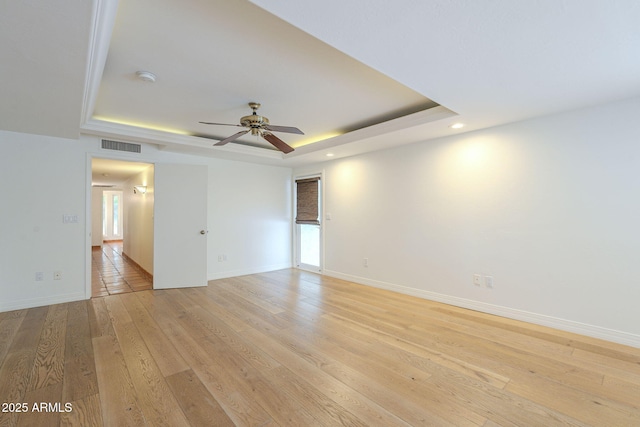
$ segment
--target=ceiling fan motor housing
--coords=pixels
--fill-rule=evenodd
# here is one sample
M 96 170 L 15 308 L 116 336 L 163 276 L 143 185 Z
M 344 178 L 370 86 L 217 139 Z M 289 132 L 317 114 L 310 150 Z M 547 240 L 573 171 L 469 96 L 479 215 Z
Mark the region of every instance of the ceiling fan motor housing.
M 256 135 L 261 127 L 264 125 L 270 124 L 268 118 L 258 115 L 254 112 L 252 115 L 241 117 L 240 124 L 245 127 L 250 127 L 252 135 Z
M 240 119 L 240 125 L 234 125 L 222 123 L 204 122 L 199 123 L 211 125 L 239 126 L 248 128 L 248 130 L 241 131 L 227 138 L 221 140 L 214 146 L 221 146 L 233 141 L 250 132 L 254 135 L 260 136 L 266 140 L 279 150 L 286 154 L 295 150 L 290 146 L 273 134 L 270 131 L 286 132 L 304 135 L 304 133 L 297 128 L 288 126 L 270 126 L 268 118 L 257 114 L 257 110 L 261 104 L 254 102 L 250 102 L 249 105 L 253 112 L 251 115 L 245 116 Z

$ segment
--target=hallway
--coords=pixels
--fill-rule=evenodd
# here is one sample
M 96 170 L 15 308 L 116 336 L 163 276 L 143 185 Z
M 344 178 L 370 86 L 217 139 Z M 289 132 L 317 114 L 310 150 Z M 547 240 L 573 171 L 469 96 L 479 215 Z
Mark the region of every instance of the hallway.
M 98 297 L 144 290 L 153 288 L 152 280 L 133 263 L 122 256 L 123 245 L 123 241 L 109 241 L 104 243 L 102 248 L 96 247 L 92 248 L 92 297 Z

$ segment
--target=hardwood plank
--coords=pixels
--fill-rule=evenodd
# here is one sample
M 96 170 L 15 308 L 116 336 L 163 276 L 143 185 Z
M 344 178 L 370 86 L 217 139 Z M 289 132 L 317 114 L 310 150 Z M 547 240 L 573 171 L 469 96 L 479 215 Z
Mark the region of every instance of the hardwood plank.
M 277 363 L 273 366 L 265 366 L 261 363 L 257 363 L 251 351 L 237 352 L 221 338 L 215 335 L 211 335 L 204 338 L 200 343 L 203 349 L 223 365 L 226 371 L 234 373 L 243 386 L 252 391 L 251 395 L 278 423 L 286 425 L 314 425 L 321 414 L 317 412 L 312 415 L 305 403 L 299 400 L 297 393 L 291 388 L 291 384 L 277 381 L 278 376 L 273 374 L 276 370 L 280 370 L 281 366 Z
M 562 385 L 554 381 L 543 378 L 531 373 L 526 381 L 514 380 L 506 387 L 508 391 L 581 421 L 588 425 L 604 425 L 629 426 L 640 425 L 640 413 L 637 408 L 630 407 L 611 400 L 607 398 L 603 398 L 575 388 Z
M 223 289 L 217 288 L 215 294 L 215 300 L 220 305 L 235 313 L 237 318 L 247 323 L 252 327 L 259 328 L 265 330 L 274 331 L 288 327 L 289 323 L 282 320 L 280 316 L 274 315 L 258 306 L 247 301 Z M 242 316 L 236 315 L 242 312 Z
M 264 292 L 260 292 L 253 288 L 248 287 L 245 282 L 239 279 L 231 279 L 220 283 L 219 286 L 227 291 L 236 295 L 237 296 L 242 298 L 248 302 L 256 305 L 269 313 L 274 314 L 282 313 L 285 310 L 273 304 L 269 301 Z
M 41 401 L 51 405 L 71 402 L 74 412 L 0 413 L 0 425 L 21 426 L 42 425 L 355 425 L 388 426 L 424 425 L 547 426 L 565 425 L 584 426 L 640 425 L 640 349 L 510 320 L 293 269 L 213 281 L 205 288 L 143 291 L 45 307 L 0 313 L 0 402 Z
M 138 397 L 128 371 L 127 366 L 116 338 L 109 335 L 93 338 L 94 353 L 100 398 L 100 405 L 102 409 L 102 421 L 105 426 L 140 426 L 147 425 L 139 405 Z
M 103 426 L 101 409 L 100 404 L 100 400 L 98 394 L 94 394 L 72 402 L 70 402 L 72 406 L 72 411 L 62 413 L 60 417 L 60 426 L 64 427 L 68 426 L 72 427 L 77 426 L 83 426 L 99 427 Z
M 613 368 L 607 371 L 608 374 L 615 370 L 619 373 L 621 378 L 629 378 L 630 375 L 636 378 L 640 375 L 640 362 L 631 362 L 625 358 L 621 359 L 614 356 L 604 355 L 599 352 L 597 353 L 592 352 L 580 349 L 576 349 L 572 354 L 572 360 L 578 360 L 590 363 L 590 366 L 599 365 L 606 367 Z
M 26 311 L 22 311 L 20 316 L 15 317 L 5 316 L 0 322 L 0 367 L 9 350 L 11 344 L 14 338 L 17 333 L 19 328 L 23 321 Z
M 178 299 L 168 293 L 161 293 L 157 296 L 148 294 L 141 299 L 147 308 L 154 306 L 154 317 L 180 354 L 196 374 L 200 380 L 236 425 L 266 425 L 274 421 L 255 400 L 245 397 L 250 393 L 247 386 L 241 382 L 221 364 L 219 360 L 202 348 L 200 344 L 201 340 L 199 335 L 190 333 L 189 328 L 194 324 L 184 318 L 187 312 Z M 195 335 L 199 340 L 194 339 Z
M 35 354 L 35 346 L 31 349 L 26 349 L 8 353 L 3 364 L 0 368 L 0 403 L 22 403 L 26 393 Z M 0 426 L 11 426 L 15 425 L 19 414 L 15 412 L 4 412 L 0 411 Z
M 94 298 L 89 301 L 88 313 L 92 339 L 93 338 L 104 336 L 115 336 L 115 333 L 113 329 L 105 303 L 105 298 Z
M 406 398 L 404 393 L 400 394 L 395 390 L 389 389 L 386 385 L 372 379 L 367 375 L 360 372 L 346 365 L 333 363 L 322 366 L 323 370 L 353 389 L 375 402 L 379 405 L 397 416 L 405 422 L 411 425 L 427 425 L 442 426 L 455 425 L 411 400 Z M 456 425 L 478 425 L 467 421 Z
M 119 296 L 111 296 L 105 299 L 107 306 L 118 341 L 121 345 L 121 351 L 133 385 L 137 393 L 139 406 L 143 413 L 146 421 L 150 424 L 156 426 L 173 426 L 186 425 L 187 421 L 175 398 L 171 392 L 163 376 L 121 300 Z
M 28 310 L 16 333 L 0 368 L 0 403 L 22 403 L 28 390 L 34 361 L 41 333 L 49 307 L 42 307 Z M 15 412 L 0 412 L 0 426 L 16 424 L 19 413 Z
M 21 426 L 56 427 L 60 424 L 60 411 L 65 410 L 64 404 L 61 400 L 62 394 L 62 382 L 57 382 L 47 386 L 34 389 L 27 392 L 23 400 L 28 404 L 29 410 L 19 414 L 17 425 Z
M 526 348 L 522 349 L 510 347 L 469 334 L 443 328 L 433 327 L 427 324 L 414 325 L 410 328 L 399 329 L 395 327 L 389 326 L 389 321 L 379 322 L 358 313 L 350 313 L 335 307 L 333 312 L 341 316 L 349 318 L 357 323 L 364 324 L 374 329 L 410 342 L 419 342 L 426 339 L 430 342 L 431 348 L 456 357 L 508 378 L 514 375 L 521 375 L 534 371 L 542 375 L 555 378 L 578 387 L 588 387 L 593 384 L 602 382 L 602 375 L 596 372 L 580 369 L 568 363 L 568 359 L 561 362 L 557 357 L 537 356 Z
M 543 427 L 561 425 L 572 425 L 577 426 L 583 424 L 575 419 L 560 412 L 522 397 L 507 390 L 494 387 L 467 377 L 453 377 L 442 372 L 437 372 L 427 381 L 433 384 L 446 395 L 456 396 L 458 400 L 465 402 L 468 409 L 503 426 L 538 426 Z
M 20 310 L 15 310 L 3 312 L 0 312 L 0 321 L 13 318 L 24 318 L 29 309 L 24 309 Z
M 412 425 L 422 425 L 426 423 L 434 425 L 452 425 L 452 424 L 409 399 L 403 394 L 398 394 L 396 390 L 391 389 L 388 385 L 377 381 L 346 364 L 337 362 L 306 342 L 309 334 L 296 335 L 287 331 L 282 331 L 276 338 L 276 341 L 293 352 L 296 356 L 317 367 L 367 398 L 396 415 L 405 422 Z M 470 422 L 462 425 L 472 425 Z
M 368 424 L 358 418 L 348 410 L 335 402 L 322 393 L 312 384 L 305 379 L 292 373 L 290 370 L 283 366 L 267 372 L 267 377 L 279 390 L 290 398 L 297 405 L 304 408 L 321 425 L 361 426 L 362 427 L 368 426 Z
M 164 376 L 166 377 L 189 369 L 188 365 L 175 349 L 170 341 L 139 300 L 136 293 L 131 293 L 122 296 L 121 299 L 153 358 Z
M 336 327 L 353 329 L 363 334 L 371 334 L 377 341 L 376 348 L 381 351 L 380 345 L 385 345 L 385 350 L 418 366 L 423 366 L 426 371 L 447 369 L 469 377 L 473 379 L 485 382 L 497 388 L 504 388 L 510 379 L 500 374 L 441 352 L 435 351 L 418 343 L 399 338 L 351 321 L 335 314 L 329 314 L 325 318 L 335 322 Z
M 579 336 L 571 333 L 553 329 L 548 327 L 518 321 L 484 313 L 467 310 L 456 307 L 446 306 L 448 307 L 440 307 L 438 311 L 451 313 L 462 318 L 472 319 L 475 323 L 482 323 L 495 326 L 502 329 L 511 330 L 523 335 L 535 337 L 539 337 L 544 340 L 557 343 L 579 349 L 586 350 L 591 353 L 607 356 L 633 363 L 640 364 L 640 349 L 634 349 L 630 347 L 615 343 L 606 342 L 602 340 L 585 336 Z
M 298 376 L 305 379 L 315 386 L 318 390 L 338 404 L 351 412 L 359 419 L 372 426 L 386 426 L 405 425 L 404 421 L 366 397 L 346 385 L 341 381 L 327 373 L 315 365 L 301 358 L 293 351 L 256 330 L 246 330 L 245 336 L 262 348 L 281 363 Z
M 214 358 L 224 371 L 232 374 L 235 386 L 243 395 L 247 399 L 251 399 L 261 406 L 273 419 L 277 423 L 281 425 L 314 425 L 315 419 L 308 409 L 298 404 L 292 395 L 284 389 L 270 381 L 269 374 L 272 370 L 265 370 L 261 371 L 252 367 L 247 361 L 237 355 L 226 346 L 208 340 L 204 340 L 199 343 L 205 351 Z
M 385 357 L 381 357 L 375 352 L 362 353 L 358 354 L 357 348 L 361 347 L 360 343 L 344 339 L 338 334 L 333 334 L 330 339 L 318 336 L 317 343 L 313 347 L 313 351 L 324 354 L 334 360 L 334 365 L 338 363 L 351 368 L 379 384 L 384 384 L 387 389 L 394 391 L 407 400 L 411 401 L 425 410 L 454 425 L 481 425 L 486 419 L 467 408 L 466 402 L 458 401 L 450 395 L 439 393 L 437 388 L 427 380 L 432 375 L 416 369 L 408 365 L 404 365 L 397 360 L 391 361 Z M 291 335 L 289 340 L 301 335 L 303 329 L 288 331 Z
M 65 343 L 63 390 L 63 401 L 68 402 L 73 402 L 98 393 L 98 387 L 89 320 L 87 301 L 79 301 L 69 304 L 69 310 Z
M 612 400 L 628 405 L 636 410 L 640 410 L 640 381 L 630 381 L 614 377 L 604 376 L 603 387 L 606 387 L 606 391 L 601 394 Z
M 67 316 L 68 312 L 66 303 L 51 306 L 44 324 L 36 353 L 36 356 L 30 380 L 30 390 L 47 387 L 53 384 L 61 383 L 64 371 L 64 359 Z
M 190 335 L 187 331 L 177 324 L 165 324 L 165 331 L 181 354 L 207 389 L 215 398 L 236 425 L 266 425 L 274 421 L 268 413 L 249 396 L 248 386 L 239 381 L 232 373 L 226 370 L 226 366 L 202 348 Z
M 224 410 L 203 384 L 193 370 L 189 369 L 172 375 L 166 378 L 169 385 L 191 425 L 196 426 L 234 426 L 233 422 L 224 411 Z
M 510 425 L 508 419 L 520 420 L 520 425 L 525 422 L 529 425 L 551 425 L 559 423 L 577 423 L 573 420 L 553 411 L 545 411 L 544 408 L 504 392 L 498 392 L 491 387 L 483 386 L 472 379 L 481 379 L 486 380 L 484 372 L 489 372 L 476 367 L 476 373 L 469 376 L 469 381 L 447 372 L 446 366 L 439 366 L 433 363 L 428 363 L 423 359 L 412 357 L 411 359 L 417 366 L 424 365 L 431 371 L 438 374 L 438 387 L 443 390 L 449 390 L 449 395 L 461 395 L 465 405 L 471 404 L 477 412 L 487 416 L 491 416 L 505 425 Z M 397 341 L 397 337 L 387 341 L 390 345 L 383 345 L 375 339 L 389 336 L 378 331 L 374 334 L 366 334 L 374 328 L 359 328 L 360 336 L 349 333 L 345 334 L 350 338 L 361 343 L 356 345 L 365 349 L 369 348 L 371 354 L 387 354 L 397 356 L 395 364 L 407 357 L 389 347 Z M 493 409 L 489 410 L 491 402 L 483 398 L 488 392 L 494 398 L 499 396 L 505 400 L 518 403 L 520 410 L 514 413 L 506 413 L 501 410 L 503 405 L 494 405 Z M 355 325 L 347 323 L 337 324 L 328 330 L 338 330 L 344 333 L 346 328 Z M 510 380 L 495 373 L 490 373 L 497 378 L 502 377 L 500 381 L 493 383 L 501 388 Z M 326 337 L 340 345 L 340 339 L 334 336 Z M 314 325 L 316 334 L 325 329 L 318 328 L 317 321 Z M 480 389 L 468 397 L 470 389 Z M 350 347 L 348 342 L 342 342 L 342 348 Z M 478 401 L 484 401 L 482 405 L 474 405 Z M 452 365 L 445 359 L 445 365 Z M 478 369 L 484 374 L 478 374 Z M 414 347 L 418 347 L 413 344 L 408 343 Z M 500 416 L 501 412 L 505 417 Z
M 258 347 L 242 338 L 242 334 L 236 332 L 230 328 L 220 319 L 200 307 L 196 307 L 188 310 L 188 319 L 194 331 L 198 331 L 209 340 L 218 342 L 222 345 L 226 345 L 250 363 L 257 369 L 272 369 L 279 366 L 279 363 L 265 353 Z
M 189 298 L 196 298 L 199 302 L 199 306 L 208 311 L 215 313 L 216 317 L 221 320 L 233 330 L 237 332 L 240 332 L 251 328 L 251 326 L 246 322 L 238 318 L 234 312 L 219 304 L 216 302 L 214 295 L 209 292 L 209 288 L 205 289 L 200 288 L 194 289 Z
M 40 340 L 40 336 L 50 307 L 48 306 L 29 309 L 14 338 L 8 351 L 13 352 L 23 350 L 35 351 Z

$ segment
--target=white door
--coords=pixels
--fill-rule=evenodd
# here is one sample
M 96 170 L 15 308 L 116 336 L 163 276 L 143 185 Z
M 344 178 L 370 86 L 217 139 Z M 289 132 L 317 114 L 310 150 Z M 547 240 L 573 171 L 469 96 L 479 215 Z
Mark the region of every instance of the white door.
M 168 164 L 155 164 L 154 225 L 154 288 L 158 289 L 203 286 L 207 286 L 207 166 Z
M 316 272 L 322 272 L 320 255 L 321 229 L 321 225 L 301 224 L 296 224 L 297 246 L 297 267 L 303 269 Z

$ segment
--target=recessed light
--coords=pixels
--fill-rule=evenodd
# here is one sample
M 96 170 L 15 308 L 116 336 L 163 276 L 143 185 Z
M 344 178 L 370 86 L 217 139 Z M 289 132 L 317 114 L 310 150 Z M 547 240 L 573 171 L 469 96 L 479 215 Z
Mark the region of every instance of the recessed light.
M 146 82 L 152 83 L 156 81 L 156 75 L 153 73 L 146 71 L 137 71 L 136 74 L 139 79 Z
M 464 127 L 465 125 L 462 123 L 455 123 L 451 125 L 450 124 L 450 128 L 455 129 L 460 129 Z
M 326 156 L 328 157 L 332 157 L 335 155 L 332 153 L 327 153 Z

